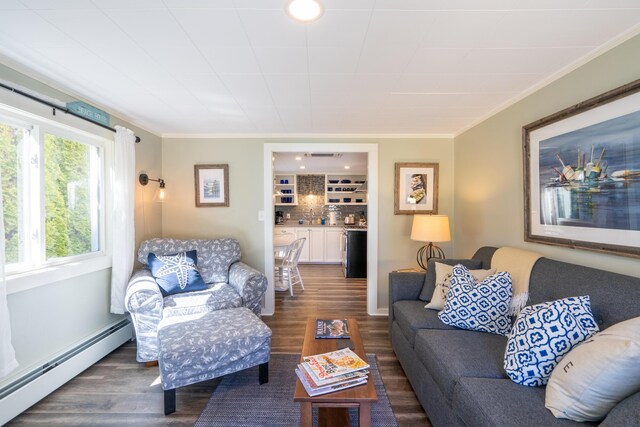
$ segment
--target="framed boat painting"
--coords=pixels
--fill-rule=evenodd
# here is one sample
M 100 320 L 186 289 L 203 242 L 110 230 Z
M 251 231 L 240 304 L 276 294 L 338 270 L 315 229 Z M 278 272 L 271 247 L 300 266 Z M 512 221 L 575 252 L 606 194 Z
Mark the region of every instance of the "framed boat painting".
M 394 214 L 437 214 L 438 202 L 438 163 L 395 163 L 395 191 Z
M 523 129 L 525 228 L 525 241 L 576 248 L 640 258 L 640 79 L 610 91 L 527 125 Z
M 195 193 L 195 199 L 196 207 L 229 207 L 229 168 L 227 164 L 220 164 L 216 165 L 194 165 Z

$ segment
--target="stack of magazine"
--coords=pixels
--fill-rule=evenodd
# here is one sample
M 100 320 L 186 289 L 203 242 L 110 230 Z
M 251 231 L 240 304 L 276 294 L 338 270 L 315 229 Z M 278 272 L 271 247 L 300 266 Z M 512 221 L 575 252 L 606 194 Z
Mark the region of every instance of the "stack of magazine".
M 304 357 L 303 362 L 299 364 L 296 370 L 297 375 L 308 394 L 312 397 L 361 385 L 367 383 L 370 365 L 363 360 L 354 352 L 348 348 L 322 354 Z

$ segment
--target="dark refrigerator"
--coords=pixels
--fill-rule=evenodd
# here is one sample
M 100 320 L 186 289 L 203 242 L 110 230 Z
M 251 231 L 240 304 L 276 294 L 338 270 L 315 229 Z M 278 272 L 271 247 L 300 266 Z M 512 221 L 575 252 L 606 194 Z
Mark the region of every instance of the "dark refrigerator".
M 345 229 L 343 233 L 343 260 L 344 274 L 346 278 L 367 278 L 367 229 Z

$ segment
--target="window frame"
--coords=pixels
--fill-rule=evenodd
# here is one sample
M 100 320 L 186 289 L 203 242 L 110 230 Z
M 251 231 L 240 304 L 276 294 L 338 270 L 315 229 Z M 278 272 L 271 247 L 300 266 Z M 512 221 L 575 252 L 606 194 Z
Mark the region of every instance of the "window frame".
M 24 128 L 29 131 L 29 154 L 24 156 L 26 164 L 35 153 L 38 157 L 38 168 L 29 167 L 24 175 L 29 175 L 28 179 L 38 179 L 38 194 L 33 194 L 33 187 L 28 182 L 25 197 L 31 199 L 24 206 L 33 206 L 33 198 L 38 197 L 39 210 L 27 208 L 23 216 L 32 215 L 26 226 L 25 239 L 30 241 L 24 244 L 25 250 L 32 253 L 25 255 L 25 261 L 4 267 L 8 294 L 14 293 L 109 268 L 111 263 L 110 214 L 113 204 L 112 185 L 114 138 L 109 138 L 28 112 L 0 103 L 0 121 L 9 125 Z M 101 186 L 98 197 L 99 210 L 98 215 L 98 233 L 99 249 L 93 252 L 46 260 L 45 223 L 46 217 L 44 183 L 45 179 L 44 160 L 44 139 L 46 134 L 52 135 L 97 148 L 99 162 L 98 181 Z M 37 243 L 31 242 L 31 236 L 34 229 L 38 231 Z M 32 224 L 38 224 L 37 228 Z

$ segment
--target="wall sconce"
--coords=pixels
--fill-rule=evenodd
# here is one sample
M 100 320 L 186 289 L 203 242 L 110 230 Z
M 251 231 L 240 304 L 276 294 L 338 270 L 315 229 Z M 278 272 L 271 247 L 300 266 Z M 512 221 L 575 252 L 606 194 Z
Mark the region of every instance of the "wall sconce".
M 165 182 L 162 178 L 156 179 L 150 179 L 146 173 L 141 173 L 139 176 L 139 181 L 141 185 L 145 186 L 151 181 L 159 182 L 159 187 L 154 194 L 153 201 L 162 202 L 166 201 L 167 197 L 165 186 Z

